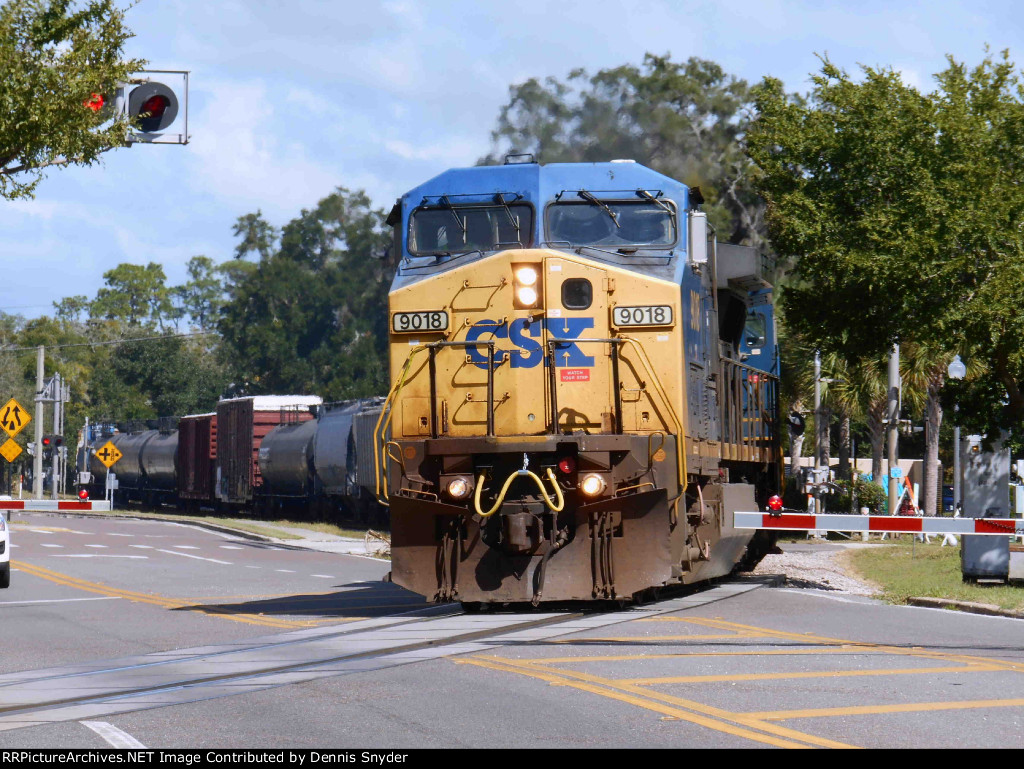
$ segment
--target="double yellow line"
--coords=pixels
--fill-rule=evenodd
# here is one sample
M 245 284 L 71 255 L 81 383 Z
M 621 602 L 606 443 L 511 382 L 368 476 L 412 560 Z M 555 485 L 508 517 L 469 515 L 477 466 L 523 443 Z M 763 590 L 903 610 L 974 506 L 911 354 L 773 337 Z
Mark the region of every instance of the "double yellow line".
M 684 721 L 738 737 L 782 748 L 808 748 L 812 747 L 851 748 L 855 746 L 818 737 L 763 721 L 749 716 L 701 704 L 694 701 L 644 689 L 634 684 L 599 677 L 576 671 L 557 670 L 536 662 L 503 658 L 471 657 L 454 661 L 458 664 L 468 664 L 505 672 L 511 672 L 546 681 L 552 685 L 570 687 L 643 708 L 673 719 Z M 589 658 L 580 658 L 574 661 L 585 661 Z
M 194 602 L 116 588 L 99 583 L 80 579 L 39 566 L 19 561 L 11 564 L 22 572 L 48 581 L 52 583 L 110 597 L 120 598 L 137 603 L 142 603 L 172 610 L 187 610 L 221 617 L 242 623 L 285 629 L 294 629 L 311 627 L 321 623 L 315 620 L 309 621 L 291 620 L 268 617 L 240 611 L 229 607 L 214 605 L 199 605 Z M 345 618 L 346 622 L 357 618 Z

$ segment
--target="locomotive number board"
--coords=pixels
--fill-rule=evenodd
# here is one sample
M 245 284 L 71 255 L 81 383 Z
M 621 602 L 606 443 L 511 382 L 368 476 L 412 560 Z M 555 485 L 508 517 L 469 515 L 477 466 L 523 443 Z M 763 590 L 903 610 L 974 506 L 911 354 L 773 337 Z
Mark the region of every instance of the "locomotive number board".
M 449 326 L 448 312 L 443 311 L 397 312 L 392 315 L 392 329 L 394 333 L 407 333 L 438 332 L 447 330 Z
M 612 309 L 612 322 L 616 327 L 660 326 L 672 325 L 674 321 L 672 305 L 648 305 L 644 306 L 617 306 Z

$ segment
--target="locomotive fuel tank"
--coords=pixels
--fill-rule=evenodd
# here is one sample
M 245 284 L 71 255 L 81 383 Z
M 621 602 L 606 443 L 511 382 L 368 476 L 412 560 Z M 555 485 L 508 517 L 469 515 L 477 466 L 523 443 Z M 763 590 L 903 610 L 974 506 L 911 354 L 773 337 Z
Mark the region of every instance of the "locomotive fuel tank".
M 312 462 L 313 444 L 317 429 L 318 421 L 310 420 L 301 423 L 277 426 L 262 439 L 258 454 L 259 467 L 263 482 L 262 494 L 274 496 L 301 496 L 307 494 L 312 484 Z

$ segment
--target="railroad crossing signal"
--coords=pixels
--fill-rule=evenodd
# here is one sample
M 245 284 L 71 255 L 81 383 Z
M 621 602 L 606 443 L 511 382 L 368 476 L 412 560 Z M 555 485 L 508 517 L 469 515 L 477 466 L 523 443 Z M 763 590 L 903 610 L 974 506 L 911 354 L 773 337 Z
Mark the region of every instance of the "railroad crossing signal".
M 0 448 L 0 454 L 9 462 L 13 462 L 22 452 L 21 448 L 13 439 L 8 439 Z
M 108 469 L 120 459 L 124 455 L 112 442 L 108 441 L 105 445 L 95 452 L 96 455 L 105 466 Z
M 0 427 L 12 438 L 16 436 L 31 420 L 31 418 L 26 410 L 12 397 L 0 411 Z

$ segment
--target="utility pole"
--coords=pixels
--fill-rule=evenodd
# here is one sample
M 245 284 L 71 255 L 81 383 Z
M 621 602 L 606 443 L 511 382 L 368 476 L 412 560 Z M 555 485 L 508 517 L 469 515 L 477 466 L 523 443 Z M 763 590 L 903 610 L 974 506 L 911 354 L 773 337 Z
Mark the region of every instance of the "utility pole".
M 43 466 L 42 455 L 43 425 L 44 347 L 40 345 L 37 349 L 37 367 L 35 405 L 35 454 L 33 458 L 33 495 L 35 499 L 43 499 Z
M 899 344 L 894 344 L 892 352 L 890 356 L 888 370 L 888 398 L 887 421 L 888 443 L 888 506 L 890 515 L 895 515 L 898 497 L 896 489 L 897 481 L 893 474 L 893 470 L 898 467 L 898 427 L 901 383 L 899 369 Z
M 822 449 L 823 439 L 821 404 L 821 365 L 820 352 L 815 349 L 814 364 L 814 398 L 815 432 L 816 436 L 815 445 L 815 481 L 819 481 L 818 474 L 823 463 L 823 453 Z M 815 487 L 815 514 L 819 515 L 823 513 L 822 508 L 820 487 L 816 482 Z

